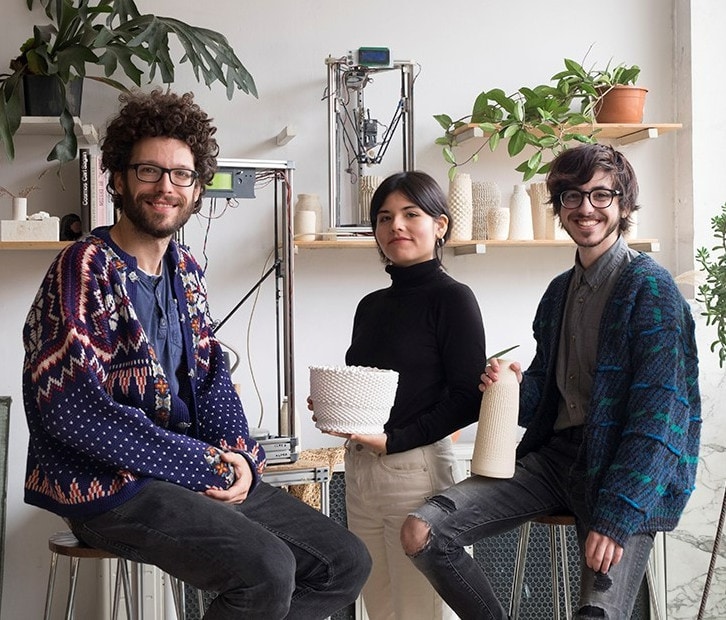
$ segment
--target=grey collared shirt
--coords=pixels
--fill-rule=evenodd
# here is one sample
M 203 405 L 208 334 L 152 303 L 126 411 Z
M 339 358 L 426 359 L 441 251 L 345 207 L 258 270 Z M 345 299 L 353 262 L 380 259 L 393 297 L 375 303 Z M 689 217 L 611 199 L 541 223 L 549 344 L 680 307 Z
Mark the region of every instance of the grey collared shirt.
M 560 336 L 556 373 L 556 380 L 560 395 L 558 414 L 555 424 L 555 431 L 586 423 L 594 373 L 601 317 L 614 285 L 625 267 L 639 254 L 630 248 L 621 236 L 590 268 L 584 269 L 577 257 L 568 290 Z

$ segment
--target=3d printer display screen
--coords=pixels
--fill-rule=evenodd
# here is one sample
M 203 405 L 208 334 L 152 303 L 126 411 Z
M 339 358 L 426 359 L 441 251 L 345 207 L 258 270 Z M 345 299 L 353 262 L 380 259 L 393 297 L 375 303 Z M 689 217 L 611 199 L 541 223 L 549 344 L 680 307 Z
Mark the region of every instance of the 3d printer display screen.
M 233 177 L 232 173 L 226 172 L 216 172 L 211 182 L 207 185 L 207 189 L 213 190 L 230 191 L 233 189 Z

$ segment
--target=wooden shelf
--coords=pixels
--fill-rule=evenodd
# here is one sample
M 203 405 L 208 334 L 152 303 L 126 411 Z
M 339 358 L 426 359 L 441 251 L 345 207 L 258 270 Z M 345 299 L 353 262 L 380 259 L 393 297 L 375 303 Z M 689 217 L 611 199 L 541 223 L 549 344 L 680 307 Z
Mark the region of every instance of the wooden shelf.
M 613 140 L 618 146 L 646 139 L 653 139 L 665 133 L 676 131 L 682 128 L 682 124 L 678 123 L 668 124 L 583 124 L 570 127 L 568 131 L 589 135 L 594 135 L 599 139 Z M 454 133 L 458 144 L 477 138 L 482 138 L 486 135 L 477 124 L 468 124 L 457 129 Z
M 59 117 L 44 117 L 22 116 L 21 123 L 16 135 L 51 136 L 63 136 L 63 129 L 60 123 Z M 74 116 L 74 125 L 76 136 L 82 141 L 89 145 L 94 145 L 98 143 L 99 139 L 97 130 L 92 124 L 83 124 L 80 118 Z
M 0 241 L 0 250 L 36 250 L 59 251 L 71 243 L 68 241 Z
M 521 248 L 530 249 L 564 247 L 574 248 L 575 244 L 570 240 L 473 240 L 469 241 L 448 241 L 445 247 L 453 249 L 455 255 L 482 254 L 486 253 L 487 248 Z M 373 238 L 357 238 L 355 239 L 348 239 L 326 240 L 294 243 L 297 249 L 340 249 L 373 248 L 377 247 Z M 629 247 L 636 250 L 648 252 L 660 252 L 660 242 L 655 239 L 628 240 Z

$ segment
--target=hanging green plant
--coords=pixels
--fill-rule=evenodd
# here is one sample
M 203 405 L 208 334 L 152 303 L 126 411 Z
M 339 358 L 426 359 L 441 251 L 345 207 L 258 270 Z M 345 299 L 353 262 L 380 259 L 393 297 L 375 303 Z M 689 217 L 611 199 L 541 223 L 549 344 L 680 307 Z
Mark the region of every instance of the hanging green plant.
M 549 83 L 530 87 L 522 87 L 508 96 L 500 87 L 483 91 L 475 99 L 471 113 L 456 120 L 446 113 L 433 116 L 446 133 L 434 141 L 443 147 L 442 154 L 445 161 L 450 164 L 449 179 L 453 178 L 460 166 L 477 161 L 482 150 L 487 147 L 493 152 L 502 140 L 506 141 L 509 157 L 517 157 L 529 145 L 535 152 L 516 167 L 526 181 L 549 170 L 551 160 L 567 148 L 571 142 L 588 143 L 596 142 L 598 130 L 594 126 L 598 105 L 607 92 L 617 85 L 633 85 L 641 72 L 639 66 L 619 64 L 612 67 L 610 62 L 603 68 L 585 69 L 581 63 L 565 58 L 565 68 L 551 77 Z M 480 147 L 464 161 L 457 160 L 456 151 L 461 133 L 472 128 L 480 130 L 484 138 Z

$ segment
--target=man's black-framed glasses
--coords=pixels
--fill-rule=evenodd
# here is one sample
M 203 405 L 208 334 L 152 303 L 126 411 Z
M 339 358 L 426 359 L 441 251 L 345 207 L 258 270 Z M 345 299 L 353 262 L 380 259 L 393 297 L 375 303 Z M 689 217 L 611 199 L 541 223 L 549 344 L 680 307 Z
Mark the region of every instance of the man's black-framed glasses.
M 567 209 L 575 209 L 581 206 L 586 195 L 590 203 L 594 208 L 601 209 L 607 208 L 612 204 L 614 197 L 622 195 L 622 191 L 616 190 L 600 188 L 589 191 L 583 191 L 575 189 L 564 190 L 559 196 L 560 204 Z
M 133 169 L 138 180 L 144 182 L 155 183 L 159 181 L 164 174 L 168 174 L 171 182 L 174 186 L 187 187 L 192 186 L 200 174 L 194 170 L 183 168 L 174 168 L 170 169 L 161 167 L 153 164 L 139 163 L 129 165 L 129 169 Z

